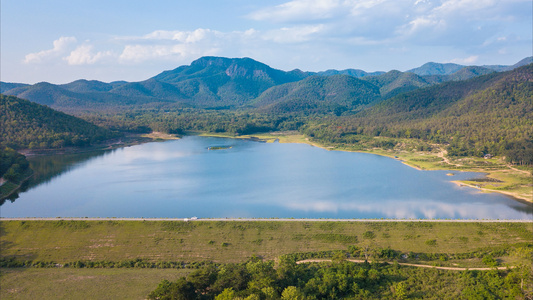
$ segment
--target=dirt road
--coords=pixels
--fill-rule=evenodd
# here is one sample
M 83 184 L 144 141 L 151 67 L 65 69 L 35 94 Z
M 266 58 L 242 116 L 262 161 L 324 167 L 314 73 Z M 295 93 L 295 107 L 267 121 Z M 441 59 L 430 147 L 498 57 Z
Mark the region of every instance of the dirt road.
M 473 268 L 451 267 L 444 267 L 428 265 L 413 264 L 407 263 L 397 263 L 400 265 L 416 267 L 425 268 L 432 268 L 442 270 L 452 270 L 457 271 L 474 270 L 485 271 L 494 269 L 494 268 Z M 297 264 L 308 263 L 330 262 L 333 260 L 329 259 L 309 259 L 305 260 L 302 260 L 297 262 Z M 345 260 L 347 261 L 357 263 L 363 263 L 364 261 L 365 260 L 350 259 Z M 509 268 L 515 268 L 512 266 L 508 267 L 497 267 L 496 269 L 501 270 L 505 270 Z M 391 263 L 387 262 L 385 262 L 389 264 Z

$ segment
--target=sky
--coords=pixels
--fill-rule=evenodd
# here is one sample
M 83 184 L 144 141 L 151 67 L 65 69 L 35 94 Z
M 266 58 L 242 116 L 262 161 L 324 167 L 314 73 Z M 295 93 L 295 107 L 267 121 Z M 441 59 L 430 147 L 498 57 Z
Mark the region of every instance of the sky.
M 454 63 L 466 65 L 511 65 L 526 57 L 533 55 L 533 4 L 531 0 L 260 0 L 154 0 L 150 1 L 122 0 L 1 0 L 0 5 L 0 50 L 0 80 L 5 82 L 34 83 L 44 81 L 54 83 L 67 83 L 79 79 L 98 80 L 108 82 L 121 80 L 140 81 L 191 62 L 203 56 L 249 57 L 281 70 L 323 71 L 329 69 L 361 69 L 367 71 L 409 70 L 427 62 Z

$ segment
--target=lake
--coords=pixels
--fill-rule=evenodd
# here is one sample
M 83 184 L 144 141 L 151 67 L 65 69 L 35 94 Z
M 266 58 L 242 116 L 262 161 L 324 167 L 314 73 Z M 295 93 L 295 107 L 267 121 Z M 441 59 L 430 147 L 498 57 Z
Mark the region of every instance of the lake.
M 16 200 L 5 202 L 0 208 L 1 217 L 91 217 L 180 218 L 190 217 L 209 218 L 351 218 L 528 219 L 533 217 L 531 206 L 502 195 L 481 193 L 474 189 L 456 185 L 452 180 L 479 178 L 484 174 L 468 172 L 455 172 L 455 176 L 447 176 L 448 171 L 419 171 L 393 159 L 372 154 L 330 151 L 304 144 L 265 143 L 246 140 L 191 136 L 187 136 L 180 140 L 144 144 L 104 152 L 59 156 L 36 157 L 31 159 L 32 168 L 37 171 L 35 178 Z

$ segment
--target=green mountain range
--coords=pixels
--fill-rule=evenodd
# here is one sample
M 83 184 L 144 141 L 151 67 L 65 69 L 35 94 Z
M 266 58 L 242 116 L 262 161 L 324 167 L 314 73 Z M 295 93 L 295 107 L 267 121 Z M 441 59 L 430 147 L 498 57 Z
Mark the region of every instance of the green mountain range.
M 344 134 L 352 132 L 373 136 L 378 135 L 393 137 L 417 138 L 438 143 L 449 143 L 448 154 L 462 156 L 467 155 L 480 156 L 484 153 L 506 155 L 516 162 L 533 164 L 533 94 L 533 63 L 507 72 L 493 73 L 462 81 L 451 81 L 406 93 L 384 100 L 354 116 L 342 119 L 333 126 L 344 127 Z
M 326 77 L 322 76 L 312 76 L 300 81 L 275 86 L 262 93 L 253 103 L 254 107 L 262 108 L 258 111 L 273 113 L 283 113 L 296 112 L 325 114 L 332 113 L 339 115 L 348 110 L 357 111 L 362 109 L 366 106 L 380 99 L 380 92 L 378 87 L 365 81 L 346 75 L 335 75 Z
M 120 110 L 133 107 L 139 108 L 157 105 L 170 105 L 180 107 L 228 109 L 252 107 L 259 108 L 263 111 L 280 112 L 312 111 L 322 113 L 359 110 L 362 104 L 366 105 L 377 100 L 373 92 L 377 87 L 382 100 L 410 91 L 448 81 L 459 81 L 494 72 L 489 66 L 480 67 L 430 63 L 406 72 L 397 71 L 368 73 L 362 70 L 350 69 L 340 71 L 332 70 L 315 73 L 296 70 L 288 72 L 271 68 L 267 65 L 249 58 L 202 57 L 189 65 L 166 71 L 142 82 L 128 82 L 120 81 L 108 83 L 97 81 L 78 80 L 68 84 L 56 85 L 44 82 L 31 85 L 16 83 L 0 83 L 3 94 L 16 96 L 66 112 L 75 113 L 82 111 Z M 527 58 L 513 66 L 491 66 L 495 69 L 511 69 L 528 62 L 532 58 Z M 341 90 L 331 91 L 338 86 Z M 359 80 L 366 81 L 366 85 Z

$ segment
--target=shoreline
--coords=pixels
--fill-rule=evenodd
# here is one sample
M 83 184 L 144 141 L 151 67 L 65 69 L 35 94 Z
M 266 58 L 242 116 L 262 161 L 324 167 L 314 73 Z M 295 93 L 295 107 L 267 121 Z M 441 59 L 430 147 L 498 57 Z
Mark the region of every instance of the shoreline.
M 406 165 L 417 170 L 422 171 L 440 170 L 485 173 L 485 177 L 488 177 L 496 172 L 507 171 L 519 173 L 528 173 L 528 171 L 520 170 L 507 165 L 507 169 L 488 170 L 478 167 L 466 167 L 451 163 L 448 159 L 444 157 L 444 152 L 440 152 L 435 156 L 442 158 L 446 166 L 437 166 L 433 164 L 428 168 L 421 167 L 410 161 L 401 158 L 393 154 L 383 153 L 382 149 L 360 150 L 345 149 L 332 146 L 326 146 L 316 142 L 311 141 L 302 134 L 297 132 L 263 133 L 248 135 L 238 136 L 222 133 L 221 134 L 192 131 L 188 131 L 184 135 L 197 136 L 239 139 L 272 143 L 274 142 L 304 144 L 330 151 L 338 151 L 373 154 L 390 158 L 397 160 Z M 124 137 L 125 141 L 120 140 L 87 148 L 57 149 L 48 149 L 34 151 L 27 149 L 18 152 L 27 156 L 75 154 L 96 151 L 112 150 L 152 142 L 182 139 L 181 136 L 157 132 L 153 132 L 149 134 L 129 134 Z M 458 185 L 468 186 L 481 192 L 490 193 L 498 193 L 504 195 L 522 203 L 533 205 L 533 195 L 522 195 L 517 192 L 496 190 L 480 187 L 459 180 L 452 182 Z
M 463 167 L 453 163 L 444 157 L 444 152 L 440 152 L 435 156 L 442 158 L 444 163 L 451 168 L 433 166 L 430 168 L 424 168 L 416 165 L 412 162 L 400 158 L 392 154 L 387 154 L 380 151 L 382 149 L 364 150 L 338 149 L 332 146 L 326 146 L 310 140 L 300 133 L 287 135 L 283 134 L 276 135 L 267 133 L 261 134 L 237 136 L 233 136 L 228 134 L 219 134 L 201 133 L 199 134 L 195 132 L 198 136 L 212 137 L 231 138 L 265 142 L 294 143 L 306 144 L 329 151 L 339 151 L 372 154 L 391 158 L 399 161 L 405 165 L 420 171 L 429 171 L 436 170 L 453 171 L 468 172 L 485 173 L 485 177 L 492 175 L 498 171 L 513 171 L 519 173 L 528 173 L 527 171 L 521 170 L 508 166 L 508 169 L 488 170 L 477 167 Z M 498 193 L 510 197 L 514 200 L 531 205 L 533 205 L 533 196 L 525 195 L 525 196 L 515 192 L 496 190 L 474 186 L 463 181 L 452 181 L 453 183 L 470 187 L 476 189 L 480 192 L 491 193 Z
M 18 150 L 19 153 L 24 155 L 27 157 L 53 155 L 61 155 L 85 153 L 90 152 L 112 150 L 127 147 L 153 142 L 172 140 L 176 140 L 182 138 L 179 136 L 157 132 L 153 132 L 149 134 L 125 134 L 124 137 L 107 141 L 107 142 L 86 147 L 69 147 L 54 149 L 55 148 L 45 149 L 24 149 Z

